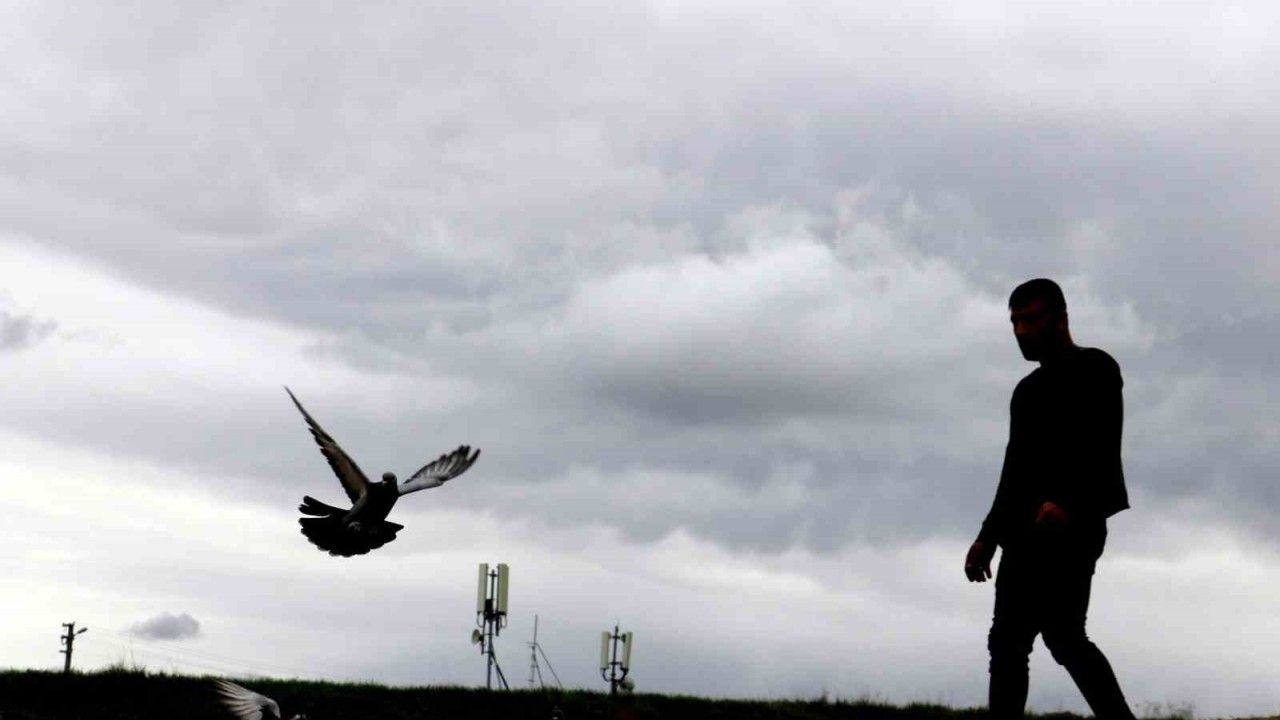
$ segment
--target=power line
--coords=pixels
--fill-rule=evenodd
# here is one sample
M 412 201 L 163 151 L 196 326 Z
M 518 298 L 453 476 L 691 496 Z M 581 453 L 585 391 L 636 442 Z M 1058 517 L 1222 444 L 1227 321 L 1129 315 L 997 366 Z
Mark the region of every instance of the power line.
M 172 663 L 176 663 L 221 675 L 252 676 L 267 678 L 272 677 L 273 673 L 256 671 L 243 665 L 196 660 L 178 655 L 154 650 L 149 648 L 143 648 L 141 652 L 144 660 L 166 660 Z M 134 654 L 137 649 L 112 641 L 106 641 L 116 649 Z
M 133 650 L 134 643 L 140 644 L 144 652 L 165 653 L 187 659 L 213 662 L 217 664 L 253 667 L 264 667 L 276 671 L 295 671 L 288 667 L 257 661 L 247 661 L 235 657 L 221 656 L 209 652 L 193 650 L 187 647 L 177 647 L 172 644 L 156 642 L 143 638 L 136 638 L 116 633 L 111 633 Z
M 123 638 L 123 642 L 110 639 L 106 641 L 116 649 L 132 654 L 139 653 L 146 659 L 152 658 L 161 659 L 223 674 L 242 674 L 259 676 L 266 678 L 283 675 L 304 676 L 310 674 L 294 668 L 258 662 L 252 662 L 231 658 L 221 658 L 204 654 L 184 648 L 166 647 L 162 650 L 146 642 L 140 649 L 134 646 L 135 639 Z
M 250 661 L 240 658 L 187 647 L 180 647 L 164 644 L 159 641 L 127 635 L 112 631 L 105 631 L 110 635 L 130 643 L 141 643 L 154 648 L 163 647 L 163 651 L 187 655 L 206 660 L 222 663 L 227 663 L 254 668 L 267 668 L 278 674 L 286 674 L 305 675 L 309 673 L 298 668 L 276 662 L 265 662 L 257 659 Z

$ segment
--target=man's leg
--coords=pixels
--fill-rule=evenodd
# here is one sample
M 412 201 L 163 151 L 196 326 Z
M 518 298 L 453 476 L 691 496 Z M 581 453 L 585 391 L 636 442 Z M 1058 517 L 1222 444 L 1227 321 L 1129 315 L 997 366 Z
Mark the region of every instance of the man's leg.
M 1029 678 L 1028 661 L 1036 633 L 1032 611 L 1034 579 L 1031 573 L 1033 567 L 1025 557 L 1011 556 L 1006 548 L 1002 555 L 997 573 L 993 620 L 988 639 L 990 662 L 989 708 L 992 719 L 1004 720 L 1024 717 Z
M 1052 564 L 1056 572 L 1045 582 L 1044 613 L 1041 626 L 1044 641 L 1054 659 L 1068 671 L 1098 720 L 1131 720 L 1134 716 L 1126 701 L 1112 668 L 1103 654 L 1087 636 L 1085 628 L 1092 577 L 1105 535 L 1105 529 L 1102 535 L 1064 548 Z

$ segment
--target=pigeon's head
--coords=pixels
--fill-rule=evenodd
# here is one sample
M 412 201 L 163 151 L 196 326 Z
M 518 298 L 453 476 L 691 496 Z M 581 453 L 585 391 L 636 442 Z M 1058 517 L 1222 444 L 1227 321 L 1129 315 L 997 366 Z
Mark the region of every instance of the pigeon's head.
M 395 474 L 390 472 L 385 472 L 382 476 L 382 483 L 390 485 L 394 485 L 398 482 Z

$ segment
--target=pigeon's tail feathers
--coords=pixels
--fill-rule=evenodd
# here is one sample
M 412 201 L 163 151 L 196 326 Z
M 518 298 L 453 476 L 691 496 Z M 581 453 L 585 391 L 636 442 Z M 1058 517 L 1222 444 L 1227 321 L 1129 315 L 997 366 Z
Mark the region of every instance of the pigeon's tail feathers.
M 345 515 L 346 511 L 341 509 L 321 502 L 309 496 L 304 496 L 303 502 L 299 506 L 299 511 L 305 514 L 320 517 Z
M 380 521 L 373 525 L 354 530 L 343 524 L 341 515 L 323 517 L 308 517 L 298 518 L 302 533 L 312 544 L 334 556 L 348 557 L 367 553 L 371 550 L 378 548 L 395 539 L 397 533 L 403 529 L 402 525 L 385 521 Z

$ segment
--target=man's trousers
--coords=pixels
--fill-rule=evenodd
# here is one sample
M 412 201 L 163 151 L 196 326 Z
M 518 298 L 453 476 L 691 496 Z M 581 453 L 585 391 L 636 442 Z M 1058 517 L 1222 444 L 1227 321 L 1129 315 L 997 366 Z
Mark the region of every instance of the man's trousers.
M 1004 548 L 997 575 L 993 621 L 988 640 L 990 655 L 990 712 L 993 719 L 1023 718 L 1028 691 L 1028 661 L 1035 637 L 1040 634 L 1054 659 L 1068 671 L 1098 720 L 1129 720 L 1133 718 L 1110 664 L 1086 634 L 1085 625 L 1093 573 L 1106 539 L 1105 521 L 1093 525 L 1048 529 L 1037 528 L 1023 541 Z

